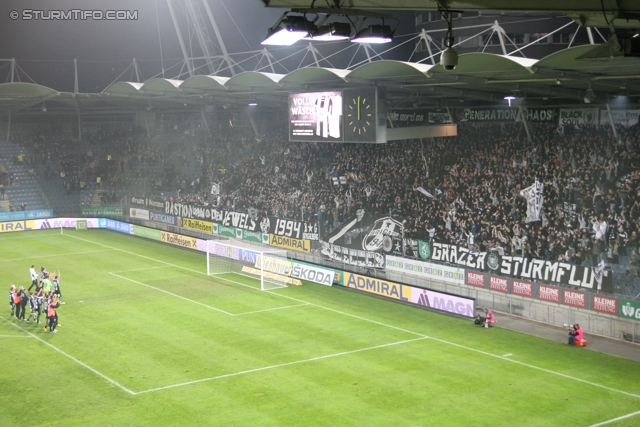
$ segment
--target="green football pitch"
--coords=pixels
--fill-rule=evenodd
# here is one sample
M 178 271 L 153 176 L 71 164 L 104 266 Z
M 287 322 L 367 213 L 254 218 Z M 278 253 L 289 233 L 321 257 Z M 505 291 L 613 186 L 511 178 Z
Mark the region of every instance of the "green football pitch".
M 7 297 L 10 284 L 30 285 L 29 268 L 32 264 L 61 272 L 61 288 L 65 303 L 59 310 L 59 334 L 44 333 L 40 325 L 20 323 L 12 316 L 6 298 L 0 316 L 0 426 L 536 426 L 640 426 L 640 365 L 635 362 L 502 329 L 480 329 L 470 321 L 342 289 L 310 283 L 266 292 L 258 290 L 257 280 L 235 275 L 207 276 L 205 255 L 105 230 L 49 230 L 0 234 L 0 277 Z

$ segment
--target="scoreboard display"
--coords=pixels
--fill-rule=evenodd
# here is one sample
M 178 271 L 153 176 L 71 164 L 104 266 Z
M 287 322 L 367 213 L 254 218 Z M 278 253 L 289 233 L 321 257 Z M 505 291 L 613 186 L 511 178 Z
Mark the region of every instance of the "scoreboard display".
M 298 93 L 289 93 L 289 141 L 339 142 L 377 142 L 377 118 L 378 104 L 376 87 L 337 91 Z

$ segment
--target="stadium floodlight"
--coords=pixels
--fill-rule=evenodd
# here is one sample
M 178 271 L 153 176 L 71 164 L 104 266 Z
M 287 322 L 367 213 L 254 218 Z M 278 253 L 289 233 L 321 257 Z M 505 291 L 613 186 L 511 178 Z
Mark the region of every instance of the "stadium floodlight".
M 331 23 L 329 24 L 320 26 L 317 30 L 309 36 L 304 38 L 305 40 L 320 41 L 335 41 L 346 40 L 350 38 L 351 34 L 351 25 L 348 23 Z
M 588 104 L 596 100 L 596 96 L 593 90 L 591 88 L 589 83 L 589 86 L 587 90 L 583 99 L 584 103 Z
M 304 16 L 289 16 L 285 13 L 275 25 L 268 30 L 268 36 L 260 43 L 263 45 L 272 45 L 289 46 L 302 39 L 315 31 L 315 27 L 313 23 L 309 22 Z
M 256 106 L 258 105 L 257 102 L 251 102 L 247 105 L 252 106 Z
M 511 108 L 511 102 L 516 99 L 516 97 L 512 95 L 509 95 L 504 97 L 505 100 L 508 100 L 508 103 Z
M 379 44 L 391 42 L 393 39 L 393 34 L 390 26 L 386 25 L 371 25 L 365 28 L 364 28 L 357 32 L 356 36 L 351 39 L 351 42 L 362 43 L 375 44 Z

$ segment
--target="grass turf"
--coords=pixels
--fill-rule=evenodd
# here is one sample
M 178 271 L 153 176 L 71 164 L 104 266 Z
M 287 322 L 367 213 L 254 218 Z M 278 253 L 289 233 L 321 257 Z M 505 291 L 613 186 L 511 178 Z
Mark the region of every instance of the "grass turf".
M 61 288 L 66 304 L 59 309 L 61 327 L 55 336 L 32 324 L 19 323 L 9 315 L 8 304 L 0 314 L 0 426 L 189 426 L 588 426 L 640 411 L 640 371 L 638 363 L 501 329 L 482 330 L 466 320 L 339 289 L 308 283 L 271 292 L 256 291 L 256 281 L 236 275 L 206 276 L 204 255 L 107 231 L 48 231 L 0 234 L 0 276 L 7 292 L 10 284 L 28 285 L 30 264 L 62 271 Z M 606 425 L 639 426 L 640 414 Z

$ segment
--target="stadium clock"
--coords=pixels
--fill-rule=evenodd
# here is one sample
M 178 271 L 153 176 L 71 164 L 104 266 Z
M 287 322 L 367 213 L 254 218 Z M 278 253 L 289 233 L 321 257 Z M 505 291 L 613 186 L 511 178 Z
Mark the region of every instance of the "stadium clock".
M 361 89 L 344 91 L 344 112 L 344 142 L 376 142 L 376 122 L 377 118 L 376 107 L 376 88 L 365 88 Z
M 361 135 L 368 132 L 372 132 L 375 124 L 373 114 L 374 110 L 372 100 L 364 96 L 358 95 L 357 97 L 352 99 L 352 103 L 348 105 L 347 120 L 347 126 L 351 127 L 351 131 L 355 134 Z

